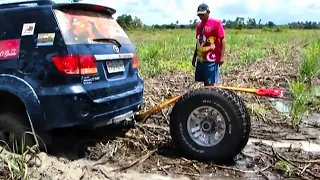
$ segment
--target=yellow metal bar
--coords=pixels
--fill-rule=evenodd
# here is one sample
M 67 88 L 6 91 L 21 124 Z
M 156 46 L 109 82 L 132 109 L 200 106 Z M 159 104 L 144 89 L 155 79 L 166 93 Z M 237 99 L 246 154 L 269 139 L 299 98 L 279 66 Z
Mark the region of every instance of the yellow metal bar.
M 183 94 L 165 101 L 146 111 L 139 113 L 136 118 L 139 120 L 143 121 L 149 117 L 151 115 L 161 110 L 167 106 L 172 104 L 179 100 L 184 94 L 183 92 Z M 256 93 L 258 90 L 255 88 L 242 88 L 238 87 L 222 86 L 206 86 L 203 88 L 219 88 L 226 89 L 230 90 L 243 92 L 250 93 Z
M 259 90 L 256 88 L 244 88 L 238 87 L 222 86 L 206 86 L 203 88 L 218 88 L 231 90 L 236 91 L 250 93 L 255 93 Z
M 138 119 L 143 121 L 147 118 L 152 114 L 156 112 L 161 110 L 167 106 L 173 103 L 174 103 L 180 99 L 183 95 L 179 95 L 179 96 L 172 98 L 161 103 L 154 107 L 149 110 L 145 111 L 141 113 L 137 116 Z

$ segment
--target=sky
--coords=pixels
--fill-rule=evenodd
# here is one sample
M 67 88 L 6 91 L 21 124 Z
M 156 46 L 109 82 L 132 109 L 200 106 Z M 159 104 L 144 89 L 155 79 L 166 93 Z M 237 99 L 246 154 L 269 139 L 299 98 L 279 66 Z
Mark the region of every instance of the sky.
M 115 0 L 82 0 L 83 3 L 93 3 L 110 7 L 118 10 L 114 17 L 124 14 L 128 14 L 139 17 L 145 25 L 162 24 L 167 24 L 174 23 L 178 20 L 180 24 L 188 24 L 190 20 L 199 19 L 196 15 L 196 11 L 199 4 L 204 3 L 208 4 L 211 12 L 210 16 L 221 20 L 224 19 L 229 19 L 234 20 L 238 17 L 252 18 L 261 19 L 263 23 L 270 21 L 272 21 L 277 24 L 281 24 L 296 21 L 320 21 L 320 0 L 119 0 L 117 4 Z M 14 0 L 0 0 L 0 3 L 11 2 Z M 69 2 L 66 0 L 53 0 L 56 2 Z M 19 1 L 26 1 L 24 0 L 16 0 Z

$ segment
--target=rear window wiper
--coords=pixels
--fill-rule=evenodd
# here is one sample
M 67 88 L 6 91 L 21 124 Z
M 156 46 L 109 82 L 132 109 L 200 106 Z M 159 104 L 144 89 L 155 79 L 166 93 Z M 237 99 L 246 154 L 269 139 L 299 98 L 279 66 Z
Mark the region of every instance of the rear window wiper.
M 120 49 L 121 45 L 122 44 L 118 43 L 120 42 L 115 39 L 111 38 L 96 38 L 98 39 L 93 39 L 93 41 L 101 41 L 112 42 L 116 44 L 117 44 L 117 45 Z

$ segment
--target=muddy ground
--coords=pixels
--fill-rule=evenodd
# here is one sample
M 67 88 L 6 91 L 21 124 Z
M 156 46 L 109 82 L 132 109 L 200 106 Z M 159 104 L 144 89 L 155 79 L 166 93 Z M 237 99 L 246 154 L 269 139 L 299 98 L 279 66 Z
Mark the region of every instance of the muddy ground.
M 188 160 L 183 158 L 171 147 L 168 126 L 169 121 L 168 116 L 172 107 L 167 108 L 151 117 L 145 122 L 138 123 L 134 128 L 120 130 L 118 126 L 100 129 L 93 132 L 74 130 L 59 132 L 55 140 L 55 148 L 49 154 L 39 153 L 37 163 L 31 163 L 29 171 L 31 179 L 70 180 L 81 179 L 85 180 L 104 179 L 113 179 L 126 180 L 139 178 L 153 180 L 176 179 L 228 179 L 232 178 L 243 179 L 280 179 L 286 177 L 297 179 L 315 179 L 320 178 L 320 130 L 316 123 L 320 122 L 319 115 L 315 111 L 298 130 L 292 129 L 288 124 L 288 116 L 276 110 L 272 103 L 280 101 L 243 94 L 239 94 L 246 102 L 251 114 L 252 128 L 251 137 L 245 149 L 228 165 L 219 165 L 212 163 L 202 163 Z M 271 59 L 252 64 L 243 71 L 234 70 L 224 77 L 223 83 L 228 85 L 282 87 L 287 88 L 286 79 L 295 78 L 296 70 L 295 65 L 284 62 L 270 63 Z M 169 71 L 156 77 L 145 80 L 145 109 L 183 92 L 187 89 L 197 86 L 193 81 L 193 75 L 179 71 Z M 0 175 L 0 179 L 8 176 L 2 168 Z

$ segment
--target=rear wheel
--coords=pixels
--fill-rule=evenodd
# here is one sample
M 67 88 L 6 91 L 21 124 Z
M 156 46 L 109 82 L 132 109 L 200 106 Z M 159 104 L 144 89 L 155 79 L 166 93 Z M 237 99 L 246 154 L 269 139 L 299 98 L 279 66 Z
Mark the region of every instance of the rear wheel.
M 170 117 L 170 128 L 173 144 L 185 157 L 202 161 L 214 161 L 220 163 L 228 162 L 233 159 L 236 155 L 240 153 L 247 143 L 248 141 L 250 130 L 250 117 L 244 103 L 241 98 L 231 91 L 220 89 L 198 89 L 185 94 L 175 105 L 172 110 Z
M 35 143 L 34 137 L 30 128 L 29 121 L 27 117 L 25 116 L 9 112 L 4 113 L 0 114 L 0 138 L 1 144 L 9 145 L 9 149 L 15 153 L 19 153 L 19 154 L 23 153 L 26 149 L 26 146 L 32 147 Z

